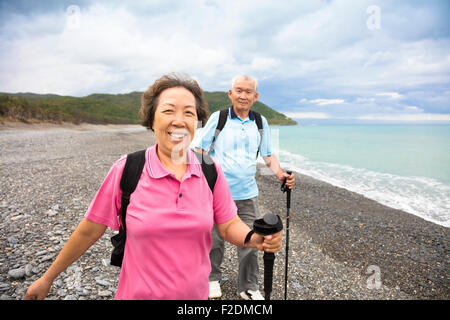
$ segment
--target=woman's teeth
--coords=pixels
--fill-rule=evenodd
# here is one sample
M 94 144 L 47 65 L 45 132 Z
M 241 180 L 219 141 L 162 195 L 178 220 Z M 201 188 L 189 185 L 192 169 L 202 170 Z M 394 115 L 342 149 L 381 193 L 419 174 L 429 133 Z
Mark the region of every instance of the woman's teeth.
M 169 133 L 170 136 L 175 139 L 180 140 L 178 139 L 182 139 L 187 135 L 184 133 Z

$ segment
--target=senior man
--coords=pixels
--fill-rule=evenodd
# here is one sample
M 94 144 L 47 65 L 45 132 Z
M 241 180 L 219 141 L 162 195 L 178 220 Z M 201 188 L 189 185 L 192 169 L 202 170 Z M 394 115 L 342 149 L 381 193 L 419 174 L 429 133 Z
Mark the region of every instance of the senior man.
M 286 178 L 286 185 L 292 189 L 295 182 L 294 174 L 289 175 L 281 169 L 278 159 L 272 153 L 270 133 L 270 129 L 266 118 L 250 109 L 258 99 L 257 80 L 247 75 L 239 75 L 232 80 L 232 88 L 227 92 L 232 104 L 230 107 L 212 114 L 204 128 L 195 137 L 190 146 L 198 151 L 211 154 L 221 165 L 225 174 L 233 198 L 238 209 L 238 215 L 249 227 L 253 228 L 253 223 L 260 215 L 257 201 L 258 189 L 255 178 L 258 154 L 262 156 L 266 164 L 281 182 Z M 238 247 L 238 295 L 242 298 L 248 300 L 263 300 L 258 283 L 259 270 L 257 258 L 257 250 L 249 248 Z M 214 225 L 212 233 L 212 248 L 210 252 L 211 267 L 210 280 L 210 298 L 218 298 L 222 295 L 220 285 L 222 274 L 220 267 L 224 256 L 224 242 Z

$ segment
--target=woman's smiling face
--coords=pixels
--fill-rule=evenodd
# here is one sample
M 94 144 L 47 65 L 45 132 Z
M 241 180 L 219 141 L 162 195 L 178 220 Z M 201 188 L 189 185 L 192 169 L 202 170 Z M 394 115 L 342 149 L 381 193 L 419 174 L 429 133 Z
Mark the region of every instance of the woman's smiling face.
M 162 91 L 158 98 L 158 103 L 154 115 L 153 128 L 159 149 L 166 154 L 172 153 L 174 147 L 181 143 L 182 149 L 187 149 L 194 136 L 195 131 L 197 124 L 196 100 L 193 94 L 188 90 L 182 87 L 174 87 Z M 178 146 L 178 151 L 181 151 Z

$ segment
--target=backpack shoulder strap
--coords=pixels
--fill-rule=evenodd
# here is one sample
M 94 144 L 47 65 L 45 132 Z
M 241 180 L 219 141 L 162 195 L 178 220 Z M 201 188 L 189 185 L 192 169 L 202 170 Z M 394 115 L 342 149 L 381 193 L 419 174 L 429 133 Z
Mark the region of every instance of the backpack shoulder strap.
M 194 151 L 194 152 L 201 164 L 202 170 L 205 177 L 208 183 L 208 185 L 212 193 L 213 193 L 217 178 L 217 171 L 214 163 L 212 159 L 209 154 L 204 154 Z
M 260 151 L 260 147 L 262 142 L 263 132 L 263 127 L 261 114 L 255 111 L 252 111 L 255 117 L 255 121 L 259 132 L 260 134 L 260 142 L 258 146 L 257 154 L 256 155 L 256 159 L 258 156 Z
M 121 211 L 121 220 L 123 225 L 123 229 L 126 230 L 125 221 L 126 215 L 126 211 L 129 204 L 130 199 L 130 195 L 134 192 L 141 176 L 145 162 L 145 150 L 141 150 L 136 152 L 128 154 L 126 160 L 125 166 L 122 175 L 120 183 L 120 187 L 122 191 L 122 195 L 121 202 L 122 200 Z
M 208 154 L 211 154 L 212 150 L 213 151 L 216 140 L 221 131 L 224 127 L 227 121 L 228 116 L 228 112 L 229 108 L 224 109 L 220 110 L 218 123 L 216 127 L 212 143 L 208 152 Z
M 257 112 L 252 110 L 253 113 L 255 117 L 255 119 L 258 129 L 262 135 L 261 129 L 262 131 L 263 129 L 262 118 L 260 113 Z

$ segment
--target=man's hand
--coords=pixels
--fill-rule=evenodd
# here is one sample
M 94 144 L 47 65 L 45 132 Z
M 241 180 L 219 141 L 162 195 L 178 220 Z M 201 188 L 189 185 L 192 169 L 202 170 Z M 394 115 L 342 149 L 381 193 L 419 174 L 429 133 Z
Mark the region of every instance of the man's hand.
M 294 173 L 289 174 L 285 172 L 281 172 L 281 173 L 278 177 L 278 178 L 282 184 L 284 181 L 285 178 L 286 180 L 286 185 L 289 189 L 293 189 L 295 182 L 295 178 Z

